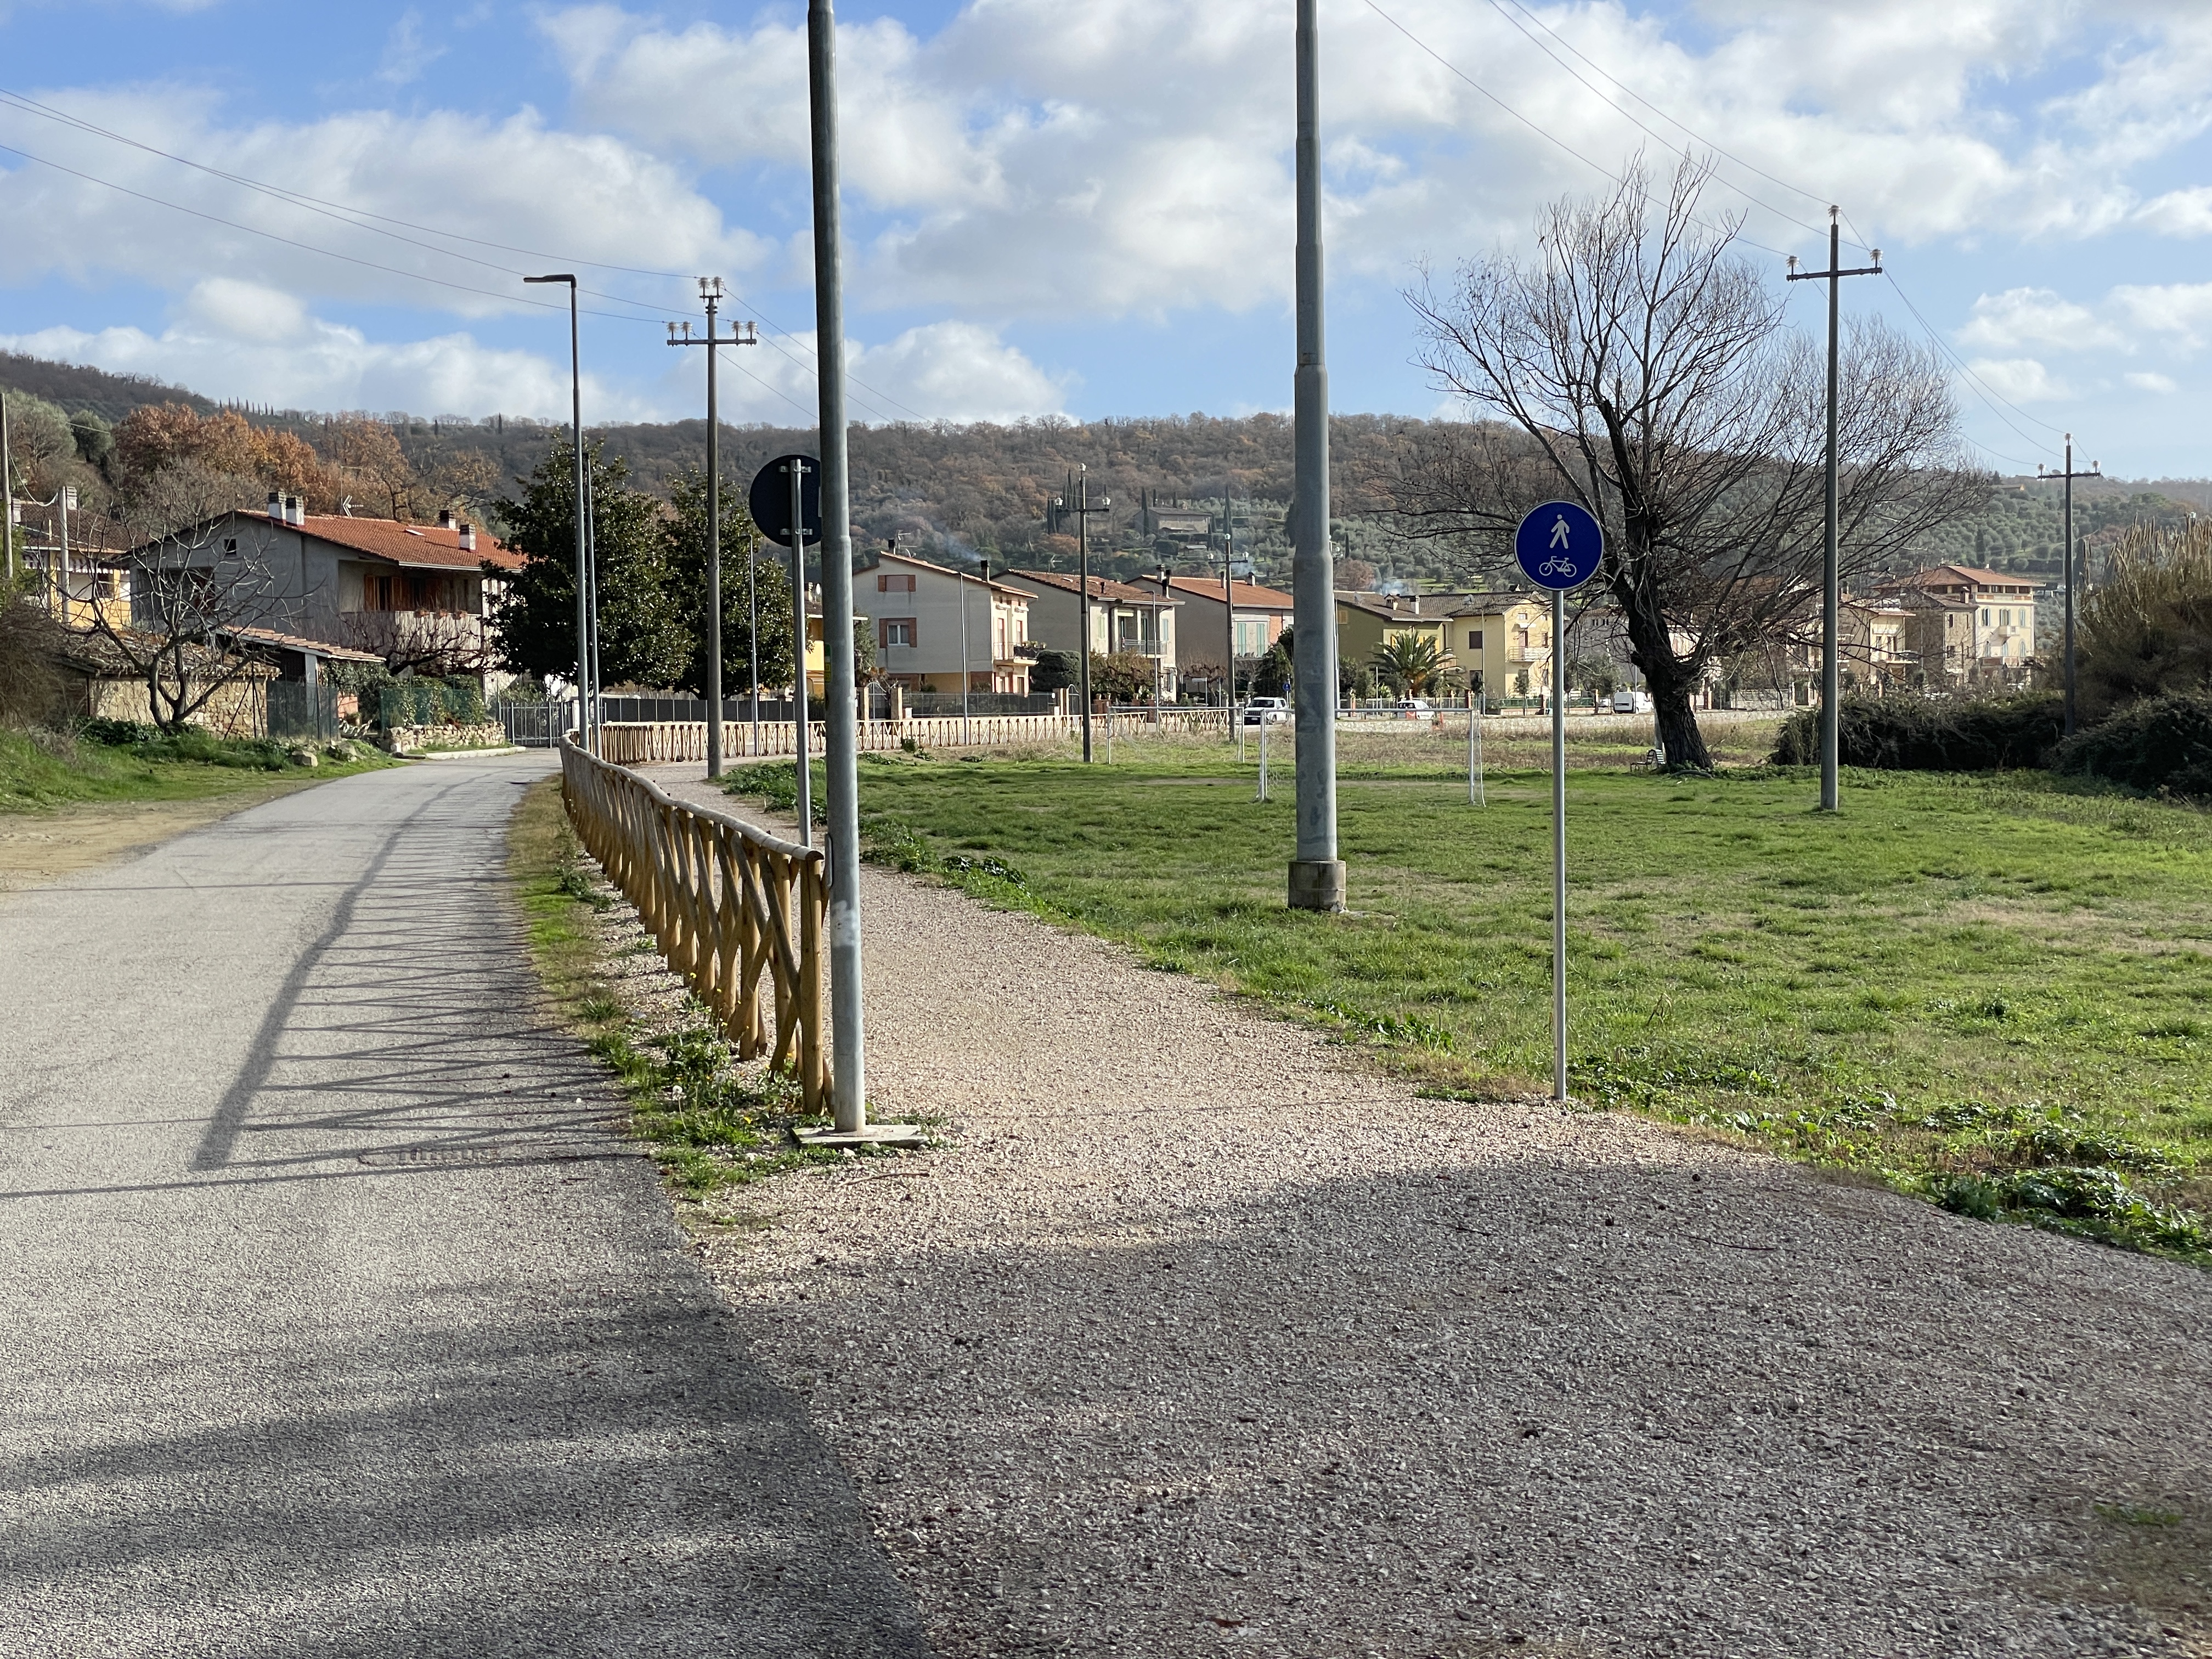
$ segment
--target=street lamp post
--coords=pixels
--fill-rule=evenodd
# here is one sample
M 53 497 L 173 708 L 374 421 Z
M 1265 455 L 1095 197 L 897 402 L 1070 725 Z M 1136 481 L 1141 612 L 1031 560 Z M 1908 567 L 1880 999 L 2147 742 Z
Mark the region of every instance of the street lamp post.
M 572 428 L 574 442 L 575 542 L 575 584 L 577 598 L 577 681 L 579 723 L 586 751 L 597 753 L 598 745 L 591 716 L 591 611 L 586 547 L 587 501 L 585 455 L 580 422 L 580 375 L 578 280 L 574 274 L 562 273 L 525 277 L 525 283 L 565 283 L 569 290 L 572 356 Z

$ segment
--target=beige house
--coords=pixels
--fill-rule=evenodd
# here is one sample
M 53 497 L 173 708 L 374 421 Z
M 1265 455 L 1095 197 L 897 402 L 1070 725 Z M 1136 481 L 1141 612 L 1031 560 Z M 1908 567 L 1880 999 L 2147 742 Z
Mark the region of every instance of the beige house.
M 1449 646 L 1454 664 L 1467 677 L 1470 688 L 1478 684 L 1492 697 L 1513 694 L 1517 676 L 1526 673 L 1532 690 L 1547 679 L 1551 653 L 1551 623 L 1547 600 L 1537 596 L 1508 591 L 1485 591 L 1438 596 L 1431 602 L 1448 614 Z
M 949 692 L 967 690 L 1026 696 L 1033 648 L 1029 638 L 1030 593 L 1006 583 L 886 550 L 874 567 L 854 576 L 854 611 L 872 624 L 880 676 L 888 682 L 913 690 Z
M 2036 584 L 2021 575 L 1954 564 L 1935 567 L 1875 584 L 1874 599 L 1915 614 L 1917 619 L 1903 629 L 1918 658 L 1918 667 L 1930 680 L 1965 678 L 1978 672 L 2014 677 L 2024 673 L 2036 655 Z

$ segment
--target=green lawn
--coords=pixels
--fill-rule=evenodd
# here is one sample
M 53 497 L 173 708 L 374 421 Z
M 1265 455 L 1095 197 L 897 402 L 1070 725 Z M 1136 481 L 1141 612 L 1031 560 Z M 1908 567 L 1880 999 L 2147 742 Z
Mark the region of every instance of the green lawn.
M 1594 768 L 1570 773 L 1570 1048 L 1573 1092 L 1591 1104 L 1637 1109 L 1744 1134 L 1794 1154 L 1869 1170 L 1972 1214 L 2003 1215 L 2198 1257 L 2212 1241 L 2198 1217 L 2212 1184 L 2212 817 L 2185 806 L 2061 790 L 2043 776 L 1846 774 L 1844 813 L 1818 815 L 1810 775 L 1753 769 L 1689 779 Z M 1133 945 L 1158 966 L 1199 975 L 1337 1031 L 1439 1092 L 1480 1097 L 1543 1090 L 1549 1074 L 1549 776 L 1493 773 L 1480 809 L 1437 758 L 1352 757 L 1339 790 L 1351 915 L 1293 915 L 1282 903 L 1294 827 L 1287 752 L 1264 805 L 1224 748 L 1121 749 L 1110 770 L 1063 761 L 869 757 L 862 790 L 878 857 L 945 872 L 989 901 L 1031 908 Z
M 345 764 L 323 758 L 314 770 L 294 765 L 284 756 L 289 745 L 220 739 L 196 732 L 143 744 L 112 746 L 47 732 L 0 728 L 0 812 L 17 812 L 107 802 L 197 799 L 264 787 L 273 782 L 341 775 L 394 764 L 391 758 L 362 744 L 351 745 L 358 759 Z

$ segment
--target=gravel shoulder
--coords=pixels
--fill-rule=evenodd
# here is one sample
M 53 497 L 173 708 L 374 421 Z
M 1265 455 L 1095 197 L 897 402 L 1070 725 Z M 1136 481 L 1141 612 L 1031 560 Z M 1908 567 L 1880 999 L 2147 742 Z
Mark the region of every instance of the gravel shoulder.
M 944 1655 L 1828 1655 L 2212 1653 L 2211 1276 L 2179 1266 L 1981 1223 L 1630 1117 L 1422 1100 L 1308 1031 L 1262 1019 L 1195 981 L 1144 970 L 1119 949 L 872 867 L 863 875 L 872 1094 L 878 1116 L 942 1119 L 947 1149 L 744 1188 L 708 1260 L 765 1370 L 793 1392 L 856 1482 L 871 1522 Z M 657 781 L 692 799 L 731 804 L 669 769 Z

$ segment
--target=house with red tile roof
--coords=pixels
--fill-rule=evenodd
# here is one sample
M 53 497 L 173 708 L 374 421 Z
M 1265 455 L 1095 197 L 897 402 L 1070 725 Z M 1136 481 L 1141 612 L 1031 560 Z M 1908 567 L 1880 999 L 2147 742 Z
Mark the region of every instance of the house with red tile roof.
M 347 514 L 306 514 L 299 498 L 271 495 L 265 512 L 234 511 L 188 527 L 132 550 L 134 615 L 141 626 L 158 626 L 157 584 L 180 571 L 249 572 L 258 597 L 239 622 L 297 638 L 373 653 L 393 668 L 436 673 L 482 673 L 493 665 L 488 618 L 504 573 L 520 568 L 523 556 L 447 512 L 435 524 L 415 525 Z
M 1979 676 L 2015 678 L 2024 674 L 2037 653 L 2036 611 L 2037 583 L 2022 574 L 1948 563 L 1880 581 L 1872 589 L 1875 599 L 1913 613 L 1905 630 L 1907 647 L 1930 683 Z

